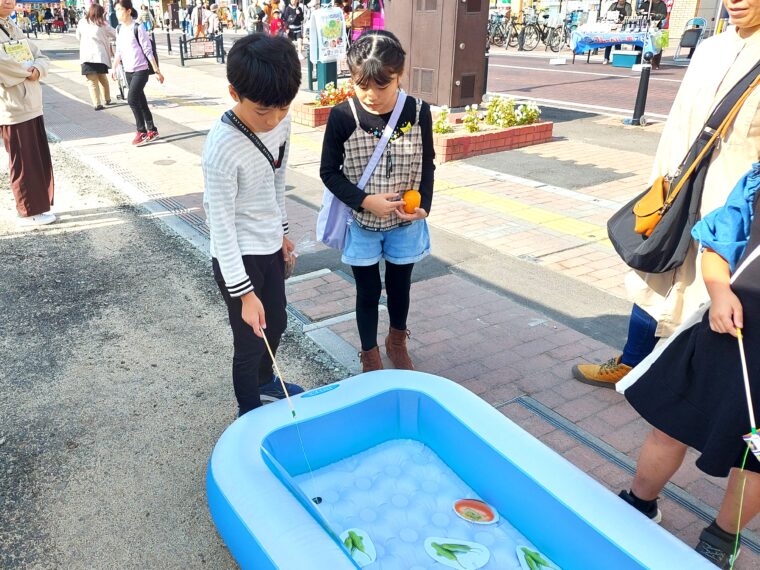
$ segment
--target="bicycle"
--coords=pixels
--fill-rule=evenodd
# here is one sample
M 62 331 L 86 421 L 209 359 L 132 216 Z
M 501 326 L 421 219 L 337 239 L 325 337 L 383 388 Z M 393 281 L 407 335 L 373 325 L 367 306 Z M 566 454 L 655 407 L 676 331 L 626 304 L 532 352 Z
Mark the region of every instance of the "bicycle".
M 506 38 L 505 42 L 508 47 L 517 47 L 519 43 L 519 35 L 522 28 L 522 24 L 518 20 L 517 16 L 511 16 L 510 21 L 506 28 Z
M 126 101 L 128 94 L 128 83 L 126 77 L 125 71 L 121 65 L 115 70 L 115 71 L 118 90 L 119 92 L 116 97 L 118 101 L 119 100 Z
M 498 13 L 494 13 L 489 17 L 487 35 L 488 39 L 488 44 L 500 47 L 506 43 L 507 33 L 504 23 L 504 15 Z
M 561 26 L 553 28 L 548 39 L 550 49 L 555 52 L 558 52 L 565 47 L 569 47 L 572 33 L 578 26 L 572 23 L 572 16 L 568 15 Z

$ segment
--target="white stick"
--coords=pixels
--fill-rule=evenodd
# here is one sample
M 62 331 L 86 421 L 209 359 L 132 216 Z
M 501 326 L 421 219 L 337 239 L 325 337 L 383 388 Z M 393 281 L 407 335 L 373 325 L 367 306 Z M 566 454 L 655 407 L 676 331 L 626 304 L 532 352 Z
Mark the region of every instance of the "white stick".
M 290 399 L 290 397 L 285 384 L 284 377 L 281 372 L 278 365 L 266 336 L 265 332 L 263 328 L 261 328 L 262 336 L 278 377 L 280 381 L 288 403 L 292 413 L 293 417 L 295 417 L 295 410 Z
M 743 375 L 744 384 L 746 395 L 750 421 L 753 434 L 756 429 L 755 417 L 754 413 L 749 380 L 746 358 L 744 349 L 742 328 L 737 328 L 737 338 L 739 346 Z

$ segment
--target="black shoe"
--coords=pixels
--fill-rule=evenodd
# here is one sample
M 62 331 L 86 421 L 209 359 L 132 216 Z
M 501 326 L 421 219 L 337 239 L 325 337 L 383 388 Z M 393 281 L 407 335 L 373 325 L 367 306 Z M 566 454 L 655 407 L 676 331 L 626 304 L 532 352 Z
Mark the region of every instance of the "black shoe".
M 99 111 L 104 110 L 104 106 L 102 105 L 97 105 L 94 109 L 95 111 Z
M 646 502 L 639 499 L 629 492 L 624 490 L 620 492 L 618 496 L 654 522 L 659 524 L 662 519 L 662 514 L 657 504 L 657 498 L 652 502 Z M 645 508 L 641 503 L 650 503 L 650 508 Z
M 717 525 L 714 523 L 702 531 L 699 542 L 695 549 L 698 553 L 721 569 L 731 569 L 736 537 L 716 527 Z M 736 558 L 738 558 L 740 550 L 736 550 Z

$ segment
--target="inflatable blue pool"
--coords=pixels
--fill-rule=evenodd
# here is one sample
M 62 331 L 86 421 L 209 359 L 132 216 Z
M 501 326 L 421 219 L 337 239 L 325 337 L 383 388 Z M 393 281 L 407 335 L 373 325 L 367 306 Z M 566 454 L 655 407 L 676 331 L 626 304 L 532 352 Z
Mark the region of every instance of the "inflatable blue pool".
M 389 370 L 364 374 L 294 397 L 295 421 L 285 400 L 264 406 L 235 421 L 220 437 L 208 464 L 207 489 L 210 512 L 223 540 L 240 566 L 245 569 L 332 570 L 359 568 L 411 570 L 450 567 L 507 569 L 521 567 L 515 549 L 532 548 L 562 569 L 713 568 L 693 550 L 639 513 L 472 393 L 451 381 L 425 373 Z M 457 515 L 452 506 L 458 499 L 482 500 L 496 511 L 497 520 L 478 525 Z M 436 540 L 439 555 L 444 547 L 454 549 L 445 556 L 454 556 L 471 544 L 487 553 L 476 567 L 435 560 L 429 545 Z M 348 529 L 360 529 L 371 541 L 376 558 L 371 564 L 361 560 L 345 536 Z

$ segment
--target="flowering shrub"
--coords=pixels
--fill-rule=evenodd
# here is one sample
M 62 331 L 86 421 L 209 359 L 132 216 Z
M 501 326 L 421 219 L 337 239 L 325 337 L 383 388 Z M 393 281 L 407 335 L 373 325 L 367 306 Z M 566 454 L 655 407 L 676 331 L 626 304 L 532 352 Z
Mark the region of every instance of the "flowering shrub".
M 463 123 L 467 132 L 472 133 L 480 131 L 480 123 L 481 119 L 478 113 L 478 104 L 468 105 L 465 108 L 465 115 L 463 119 Z
M 355 92 L 353 82 L 350 80 L 339 88 L 336 87 L 334 83 L 328 83 L 318 96 L 318 101 L 320 106 L 334 106 L 339 104 L 355 95 Z
M 433 124 L 433 132 L 437 134 L 445 134 L 450 133 L 454 131 L 454 127 L 448 122 L 448 118 L 450 111 L 448 107 L 444 105 L 441 110 Z
M 540 110 L 535 102 L 531 102 L 523 104 L 518 107 L 512 99 L 506 99 L 499 96 L 493 96 L 486 104 L 486 113 L 485 120 L 486 124 L 497 126 L 504 128 L 520 125 L 528 125 L 538 122 L 540 118 Z

